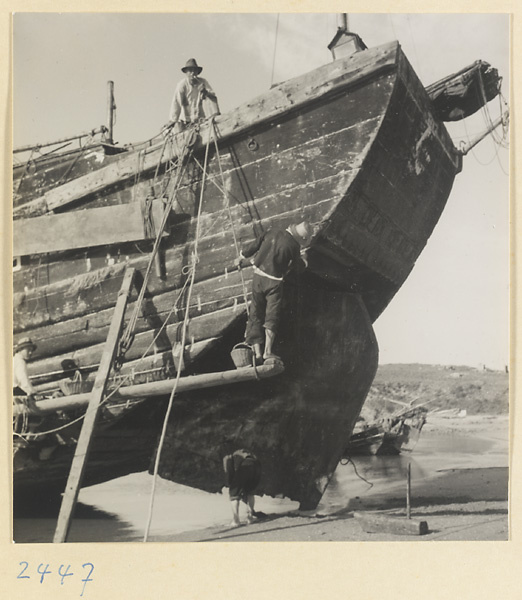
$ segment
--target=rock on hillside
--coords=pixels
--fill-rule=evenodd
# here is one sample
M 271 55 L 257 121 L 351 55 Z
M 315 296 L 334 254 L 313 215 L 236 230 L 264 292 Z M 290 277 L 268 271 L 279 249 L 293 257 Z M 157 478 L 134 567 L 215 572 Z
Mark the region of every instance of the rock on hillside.
M 401 403 L 417 405 L 427 403 L 428 410 L 465 409 L 468 414 L 499 414 L 508 412 L 509 375 L 502 371 L 483 370 L 464 366 L 449 366 L 414 364 L 390 364 L 380 365 L 361 414 L 368 421 L 383 413 L 392 413 L 400 410 Z

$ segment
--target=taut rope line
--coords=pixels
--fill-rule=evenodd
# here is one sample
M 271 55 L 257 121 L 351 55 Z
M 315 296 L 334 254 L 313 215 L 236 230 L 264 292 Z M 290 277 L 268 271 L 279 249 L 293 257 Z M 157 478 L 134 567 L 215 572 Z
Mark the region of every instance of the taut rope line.
M 143 541 L 147 542 L 152 518 L 157 476 L 168 423 L 181 374 L 184 357 L 184 351 L 189 318 L 189 308 L 195 278 L 196 266 L 199 261 L 198 252 L 198 248 L 200 228 L 200 221 L 206 178 L 206 172 L 210 142 L 210 131 L 209 131 L 206 149 L 202 182 L 197 216 L 195 242 L 192 257 L 192 264 L 190 276 L 190 282 L 187 295 L 186 306 L 182 330 L 181 349 L 180 357 L 175 382 L 170 396 L 168 405 L 163 423 L 161 435 L 156 454 L 153 476 L 153 480 L 149 504 L 149 508 Z

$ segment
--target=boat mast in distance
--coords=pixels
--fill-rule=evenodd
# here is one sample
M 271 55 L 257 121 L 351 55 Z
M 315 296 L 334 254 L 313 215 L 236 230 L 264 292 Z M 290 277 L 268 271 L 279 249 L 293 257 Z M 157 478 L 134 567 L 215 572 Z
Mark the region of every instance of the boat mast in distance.
M 333 60 L 346 57 L 362 50 L 366 50 L 368 48 L 358 34 L 353 33 L 348 30 L 348 17 L 347 13 L 340 13 L 338 16 L 338 28 L 334 37 L 328 46 L 328 49 L 332 52 Z
M 105 142 L 109 144 L 114 144 L 114 112 L 116 108 L 114 97 L 114 81 L 107 81 L 107 91 L 108 95 L 107 106 L 107 132 Z

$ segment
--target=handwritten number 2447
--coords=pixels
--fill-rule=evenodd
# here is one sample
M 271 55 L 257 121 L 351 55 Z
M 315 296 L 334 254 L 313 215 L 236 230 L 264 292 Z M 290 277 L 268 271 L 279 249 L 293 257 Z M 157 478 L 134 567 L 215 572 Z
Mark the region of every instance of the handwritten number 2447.
M 63 585 L 66 578 L 74 576 L 74 572 L 70 571 L 71 565 L 64 566 L 66 565 L 61 564 L 58 569 L 57 575 L 61 578 L 60 584 Z M 83 563 L 82 568 L 88 570 L 86 577 L 80 580 L 84 583 L 80 596 L 83 596 L 86 584 L 93 580 L 91 576 L 94 570 L 94 565 L 91 563 Z M 40 576 L 40 583 L 44 583 L 45 576 L 54 573 L 49 570 L 49 564 L 44 565 L 42 562 L 37 568 L 37 572 Z M 26 561 L 22 561 L 18 564 L 23 567 L 17 577 L 19 579 L 31 579 L 30 575 L 25 574 L 26 570 L 28 569 L 29 565 Z

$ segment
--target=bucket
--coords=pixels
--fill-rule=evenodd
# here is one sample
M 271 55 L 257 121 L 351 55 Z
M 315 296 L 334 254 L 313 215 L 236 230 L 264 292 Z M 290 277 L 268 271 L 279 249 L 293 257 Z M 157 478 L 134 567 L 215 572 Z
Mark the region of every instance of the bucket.
M 231 352 L 231 356 L 236 368 L 239 368 L 252 366 L 253 362 L 253 357 L 252 348 L 248 344 L 244 343 L 240 343 L 235 345 Z
M 85 380 L 77 379 L 75 380 L 62 380 L 58 381 L 59 388 L 64 395 L 65 396 L 87 393 L 91 391 L 94 384 L 94 380 Z

